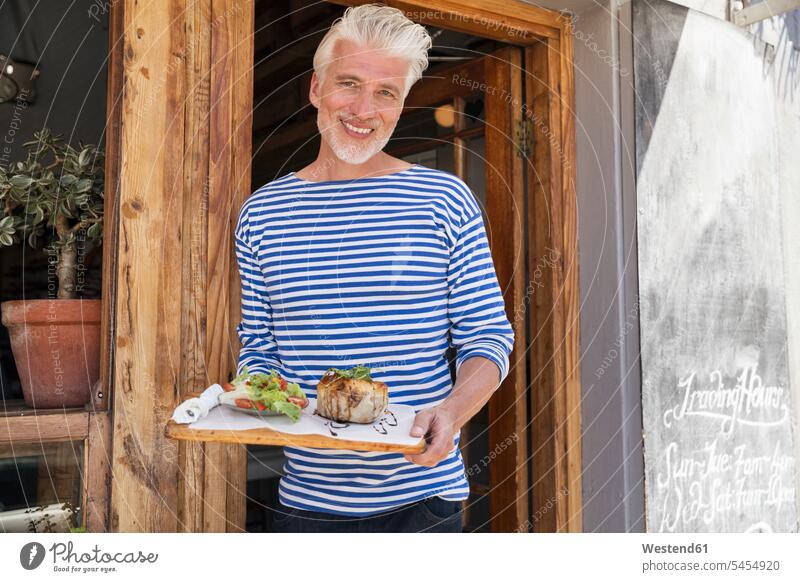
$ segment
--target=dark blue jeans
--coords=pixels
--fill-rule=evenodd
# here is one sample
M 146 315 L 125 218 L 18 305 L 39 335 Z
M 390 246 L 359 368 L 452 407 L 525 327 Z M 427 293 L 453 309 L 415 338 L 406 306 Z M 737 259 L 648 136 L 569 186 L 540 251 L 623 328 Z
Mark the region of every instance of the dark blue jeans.
M 389 532 L 396 533 L 425 532 L 448 533 L 461 533 L 462 501 L 449 501 L 437 496 L 429 498 L 382 513 L 369 516 L 355 517 L 291 508 L 281 505 L 273 520 L 273 531 L 277 533 L 317 533 L 321 532 L 358 533 Z

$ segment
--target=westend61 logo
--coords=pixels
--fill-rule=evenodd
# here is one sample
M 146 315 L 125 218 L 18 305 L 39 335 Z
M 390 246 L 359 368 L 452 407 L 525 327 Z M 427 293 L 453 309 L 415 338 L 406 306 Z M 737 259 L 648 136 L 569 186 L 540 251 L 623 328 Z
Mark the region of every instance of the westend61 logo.
M 116 564 L 155 563 L 158 558 L 158 553 L 151 553 L 145 554 L 141 551 L 135 552 L 121 552 L 111 553 L 102 551 L 100 547 L 96 545 L 88 552 L 76 553 L 73 549 L 73 541 L 65 543 L 55 543 L 46 551 L 44 546 L 37 542 L 31 542 L 24 545 L 20 552 L 20 564 L 27 570 L 33 570 L 40 566 L 45 558 L 48 551 L 52 557 L 55 572 L 79 572 L 84 573 L 95 572 L 108 573 L 117 571 Z

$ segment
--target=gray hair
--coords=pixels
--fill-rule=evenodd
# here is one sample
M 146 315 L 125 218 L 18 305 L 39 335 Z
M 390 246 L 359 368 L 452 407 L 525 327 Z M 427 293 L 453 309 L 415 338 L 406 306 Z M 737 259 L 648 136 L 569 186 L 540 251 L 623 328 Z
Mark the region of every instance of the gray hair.
M 352 41 L 358 45 L 370 49 L 385 49 L 393 56 L 403 57 L 409 60 L 409 70 L 407 75 L 403 98 L 407 95 L 414 83 L 420 79 L 428 64 L 427 52 L 432 45 L 432 39 L 424 27 L 411 21 L 401 10 L 379 4 L 366 4 L 347 8 L 343 15 L 335 20 L 316 50 L 313 61 L 313 67 L 321 81 L 326 68 L 333 60 L 332 53 L 337 40 L 344 39 Z

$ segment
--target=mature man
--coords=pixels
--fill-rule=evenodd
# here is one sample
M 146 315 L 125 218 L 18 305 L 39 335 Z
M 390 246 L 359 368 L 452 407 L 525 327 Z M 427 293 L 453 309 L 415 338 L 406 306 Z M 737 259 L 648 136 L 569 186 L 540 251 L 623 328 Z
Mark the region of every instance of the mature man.
M 313 398 L 318 381 L 329 367 L 346 368 L 361 364 L 377 368 L 373 378 L 388 383 L 390 402 L 412 405 L 417 413 L 411 436 L 426 436 L 429 443 L 424 453 L 409 456 L 359 451 L 285 447 L 287 459 L 278 492 L 282 506 L 275 517 L 276 531 L 460 531 L 461 502 L 468 497 L 468 484 L 458 446 L 459 429 L 480 410 L 507 373 L 514 336 L 505 312 L 479 206 L 467 185 L 453 174 L 404 162 L 383 152 L 400 116 L 407 93 L 426 68 L 431 39 L 423 27 L 410 21 L 398 10 L 376 4 L 349 8 L 322 40 L 315 55 L 309 100 L 317 108 L 321 145 L 317 160 L 298 172 L 292 172 L 261 187 L 243 205 L 234 236 L 242 283 L 242 320 L 237 329 L 242 343 L 238 370 L 263 371 L 275 369 Z M 456 380 L 453 386 L 446 354 L 450 342 L 456 349 Z

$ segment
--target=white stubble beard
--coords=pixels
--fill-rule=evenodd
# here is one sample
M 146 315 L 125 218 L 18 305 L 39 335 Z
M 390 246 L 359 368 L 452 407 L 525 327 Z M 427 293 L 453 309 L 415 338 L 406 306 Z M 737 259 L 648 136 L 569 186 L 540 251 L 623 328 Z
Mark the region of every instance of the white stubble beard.
M 340 117 L 333 115 L 329 127 L 323 127 L 321 115 L 317 114 L 317 125 L 322 139 L 326 139 L 331 149 L 337 157 L 344 162 L 355 165 L 362 164 L 384 149 L 392 134 L 393 128 L 387 128 L 383 126 L 374 129 L 374 134 L 363 144 L 359 144 L 356 139 L 340 135 L 338 126 L 342 124 Z

